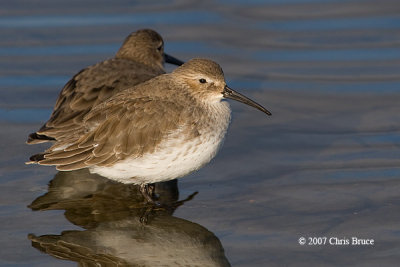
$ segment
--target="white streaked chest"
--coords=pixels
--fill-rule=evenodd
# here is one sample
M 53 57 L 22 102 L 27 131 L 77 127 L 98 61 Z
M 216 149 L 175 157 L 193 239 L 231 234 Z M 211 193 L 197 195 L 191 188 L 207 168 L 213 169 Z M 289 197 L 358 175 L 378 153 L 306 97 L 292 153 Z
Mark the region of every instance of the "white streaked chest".
M 200 168 L 211 160 L 216 154 L 223 142 L 224 137 L 230 121 L 230 111 L 228 103 L 221 102 L 216 105 L 209 124 L 203 129 L 199 129 L 199 135 L 189 139 L 184 135 L 185 129 L 178 130 L 177 132 L 171 134 L 166 140 L 162 142 L 154 152 L 145 154 L 141 157 L 135 158 L 128 158 L 118 162 L 112 166 L 108 167 L 102 167 L 94 166 L 90 168 L 90 171 L 120 182 L 140 184 L 145 183 L 151 183 L 169 180 L 184 176 Z

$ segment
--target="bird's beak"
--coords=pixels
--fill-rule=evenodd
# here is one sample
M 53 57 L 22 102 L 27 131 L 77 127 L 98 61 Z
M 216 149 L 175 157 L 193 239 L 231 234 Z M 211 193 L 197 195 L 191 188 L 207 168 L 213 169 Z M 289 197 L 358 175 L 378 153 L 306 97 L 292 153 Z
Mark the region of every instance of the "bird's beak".
M 184 62 L 180 60 L 165 53 L 164 54 L 164 61 L 167 63 L 173 64 L 175 65 L 180 66 L 185 63 Z
M 259 110 L 267 114 L 267 115 L 271 115 L 271 113 L 266 109 L 264 107 L 245 96 L 233 90 L 226 85 L 222 93 L 225 98 L 227 98 L 235 100 L 243 103 L 258 109 Z

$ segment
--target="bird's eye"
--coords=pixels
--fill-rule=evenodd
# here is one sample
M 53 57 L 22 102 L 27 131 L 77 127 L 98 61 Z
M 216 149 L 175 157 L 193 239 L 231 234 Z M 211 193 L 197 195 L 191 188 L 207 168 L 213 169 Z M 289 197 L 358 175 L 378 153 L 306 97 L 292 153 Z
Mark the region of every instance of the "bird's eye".
M 156 49 L 161 52 L 163 48 L 163 45 L 162 44 Z
M 200 81 L 198 82 L 202 83 L 206 83 L 207 82 L 206 79 L 202 78 L 198 80 Z

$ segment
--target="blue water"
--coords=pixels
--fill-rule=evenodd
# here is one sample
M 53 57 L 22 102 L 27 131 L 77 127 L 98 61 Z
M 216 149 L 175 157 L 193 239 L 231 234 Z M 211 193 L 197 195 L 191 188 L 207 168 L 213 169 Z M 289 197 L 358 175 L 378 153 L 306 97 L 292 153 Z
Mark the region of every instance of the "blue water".
M 195 11 L 188 11 L 186 12 L 151 13 L 149 14 L 97 14 L 71 15 L 63 15 L 31 16 L 14 16 L 10 17 L 4 16 L 0 19 L 0 27 L 5 28 L 20 28 L 43 27 L 71 27 L 94 26 L 100 25 L 105 26 L 111 25 L 142 24 L 153 25 L 168 21 L 169 24 L 180 24 L 189 22 L 192 24 L 205 24 L 220 23 L 223 19 L 219 16 L 211 12 Z
M 49 118 L 51 113 L 51 109 L 0 109 L 0 122 L 5 122 L 12 123 L 10 122 L 21 123 L 43 122 L 45 121 Z
M 336 18 L 332 19 L 328 18 L 319 19 L 287 21 L 268 21 L 256 23 L 256 27 L 259 27 L 263 29 L 271 29 L 279 31 L 289 31 L 293 32 L 300 31 L 324 31 L 351 30 L 363 28 L 368 28 L 372 30 L 390 30 L 397 29 L 400 24 L 400 16 L 376 16 L 378 17 L 358 18 L 342 18 L 338 19 Z

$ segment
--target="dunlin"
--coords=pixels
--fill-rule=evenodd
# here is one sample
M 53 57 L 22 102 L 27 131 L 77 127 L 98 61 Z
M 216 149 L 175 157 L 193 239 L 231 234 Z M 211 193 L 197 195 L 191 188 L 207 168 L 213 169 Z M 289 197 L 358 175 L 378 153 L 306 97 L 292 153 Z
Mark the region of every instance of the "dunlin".
M 64 134 L 69 137 L 59 141 L 43 153 L 34 155 L 30 158 L 31 162 L 43 165 L 55 165 L 58 170 L 66 171 L 87 168 L 92 172 L 123 183 L 141 184 L 142 191 L 146 191 L 146 184 L 169 180 L 186 175 L 208 163 L 216 154 L 223 140 L 230 121 L 230 107 L 224 98 L 236 100 L 256 108 L 269 115 L 270 111 L 243 95 L 233 90 L 226 85 L 222 69 L 217 63 L 206 59 L 193 59 L 168 74 L 163 74 L 129 89 L 124 90 L 97 106 L 88 113 L 79 129 L 72 129 Z
M 148 29 L 144 29 L 133 33 L 128 36 L 114 58 L 99 63 L 88 67 L 82 70 L 73 77 L 63 88 L 57 100 L 53 111 L 49 120 L 36 132 L 29 135 L 27 143 L 32 144 L 63 139 L 67 130 L 79 128 L 85 115 L 95 106 L 109 98 L 113 95 L 127 88 L 148 80 L 165 72 L 163 64 L 165 62 L 177 65 L 183 64 L 183 62 L 175 58 L 164 53 L 164 45 L 162 37 L 155 31 Z

